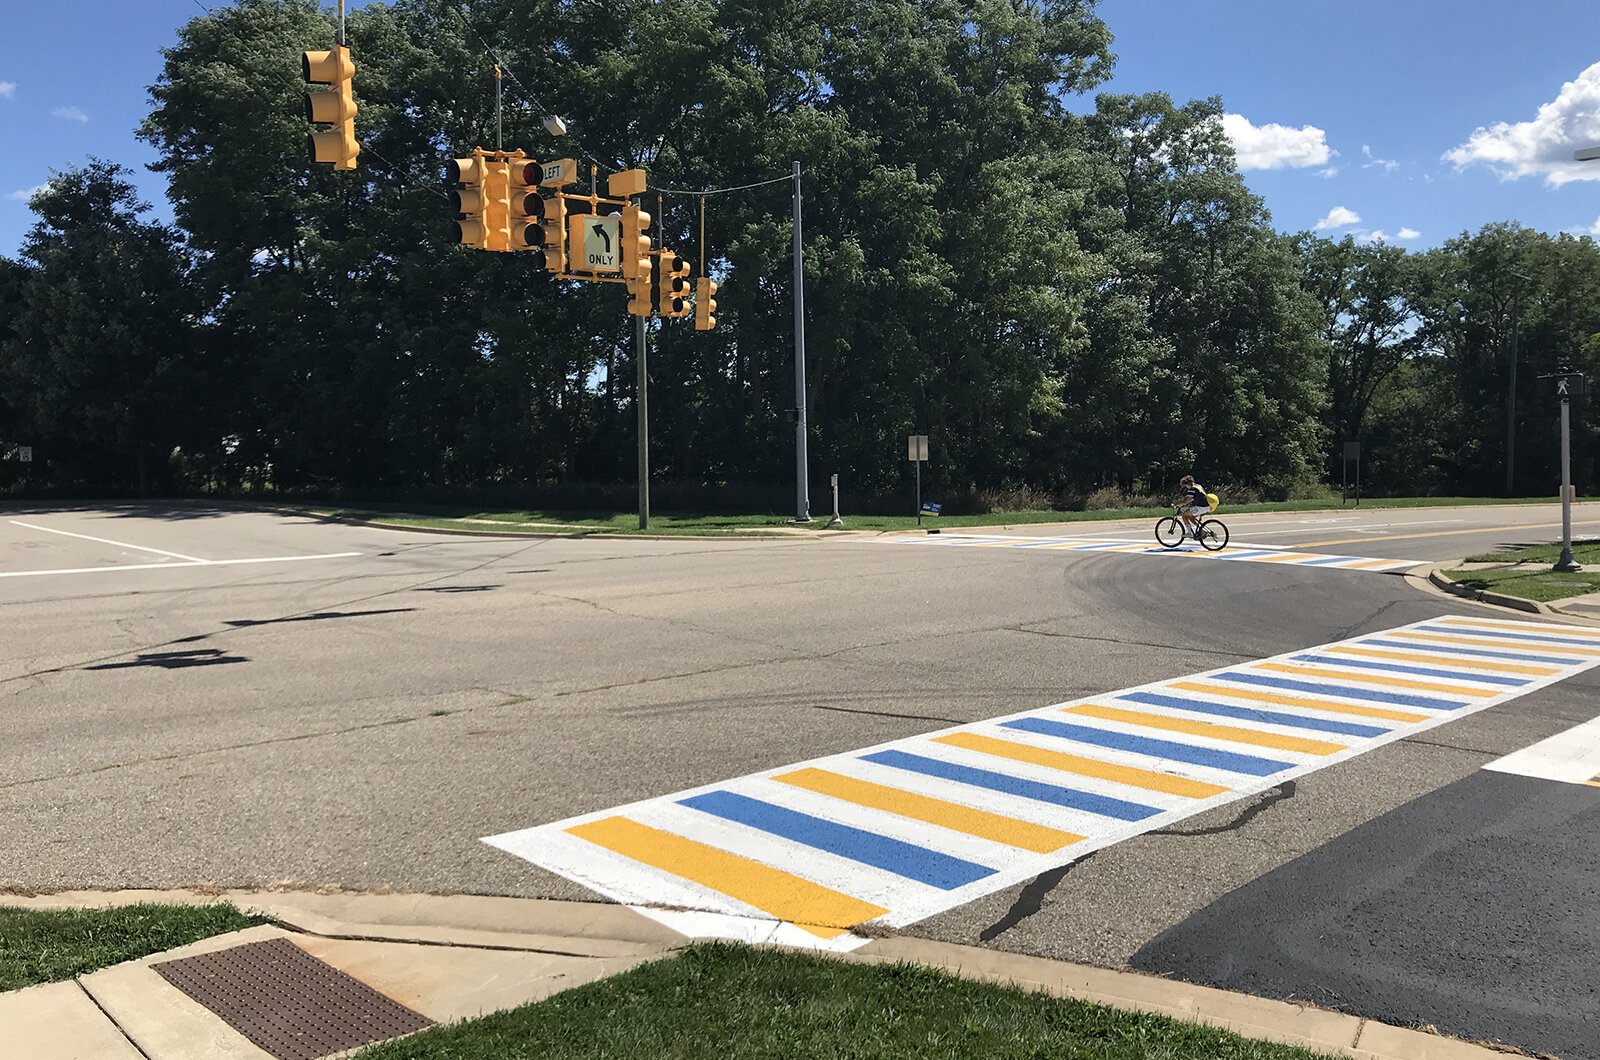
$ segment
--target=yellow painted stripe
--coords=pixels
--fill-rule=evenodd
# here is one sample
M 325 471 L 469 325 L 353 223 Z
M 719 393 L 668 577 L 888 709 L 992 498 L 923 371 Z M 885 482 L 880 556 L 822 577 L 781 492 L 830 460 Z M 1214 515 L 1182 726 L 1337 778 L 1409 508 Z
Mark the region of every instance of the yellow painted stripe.
M 1314 666 L 1264 662 L 1255 665 L 1255 669 L 1260 669 L 1357 684 L 1368 684 L 1460 695 L 1475 698 L 1493 698 L 1502 692 L 1420 680 L 1371 674 L 1331 670 Z
M 1388 559 L 1373 559 L 1357 562 L 1349 562 L 1338 565 L 1347 569 L 1369 569 L 1384 566 L 1392 566 L 1397 563 L 1407 561 Z
M 774 776 L 772 780 L 811 791 L 846 802 L 925 822 L 1002 844 L 1041 853 L 1049 853 L 1081 841 L 1086 837 L 1076 834 L 815 768 L 804 768 L 790 773 Z
M 957 733 L 933 738 L 935 742 L 1081 775 L 1115 782 L 1130 786 L 1192 798 L 1206 798 L 1229 791 L 1224 787 L 1148 770 L 1119 765 L 972 733 Z
M 1332 754 L 1346 749 L 1346 745 L 1263 732 L 1239 727 L 1176 718 L 1090 704 L 1083 704 L 1063 709 L 1067 713 L 1083 715 L 1147 727 L 1272 748 L 1321 755 Z
M 1535 623 L 1506 622 L 1493 625 L 1492 628 L 1513 632 L 1559 636 L 1590 640 L 1600 645 L 1600 633 L 1593 633 L 1580 627 L 1570 626 L 1553 626 Z M 1433 621 L 1439 624 L 1449 625 L 1471 631 L 1484 632 L 1485 620 L 1464 620 L 1445 616 Z
M 1477 646 L 1484 646 L 1509 651 L 1525 650 L 1531 653 L 1568 654 L 1576 656 L 1600 656 L 1600 647 L 1594 648 L 1571 645 L 1547 645 L 1524 641 L 1514 641 L 1446 634 L 1441 634 L 1410 631 L 1393 631 L 1385 635 L 1404 639 Z
M 1296 543 L 1297 547 L 1304 548 L 1322 547 L 1354 543 L 1378 543 L 1401 540 L 1493 533 L 1509 530 L 1518 530 L 1555 529 L 1559 524 L 1534 525 L 1519 524 L 1505 526 L 1433 532 L 1401 534 L 1383 534 L 1318 541 Z M 1594 521 L 1585 521 L 1573 525 L 1592 525 Z
M 822 938 L 834 938 L 846 933 L 850 927 L 883 915 L 887 910 L 774 868 L 726 851 L 621 817 L 610 817 L 567 828 L 568 833 L 601 847 L 730 896 Z
M 1430 654 L 1349 646 L 1332 646 L 1322 650 L 1332 653 L 1444 665 L 1454 668 L 1537 675 L 1552 675 L 1562 673 L 1561 669 L 1541 666 L 1508 663 L 1476 661 L 1442 653 Z
M 1255 690 L 1232 685 L 1222 685 L 1193 681 L 1173 681 L 1167 687 L 1189 691 L 1234 697 L 1252 701 L 1320 710 L 1370 718 L 1412 723 L 1428 720 L 1430 716 L 1390 709 L 1355 705 L 1308 697 L 1294 697 L 1277 693 Z
M 1282 552 L 1274 555 L 1258 558 L 1256 562 L 1289 562 L 1308 559 L 1319 558 L 1316 554 L 1299 552 Z

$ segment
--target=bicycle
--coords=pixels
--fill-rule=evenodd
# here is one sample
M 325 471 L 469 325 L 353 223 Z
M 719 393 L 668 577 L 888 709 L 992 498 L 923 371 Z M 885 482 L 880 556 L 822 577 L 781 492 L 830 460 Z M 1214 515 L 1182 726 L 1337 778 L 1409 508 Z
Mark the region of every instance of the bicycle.
M 1218 519 L 1199 516 L 1192 536 L 1207 551 L 1217 552 L 1226 547 L 1229 539 L 1228 527 Z M 1177 513 L 1177 508 L 1174 515 L 1160 519 L 1156 525 L 1155 536 L 1160 545 L 1168 549 L 1178 548 L 1190 536 L 1183 521 Z

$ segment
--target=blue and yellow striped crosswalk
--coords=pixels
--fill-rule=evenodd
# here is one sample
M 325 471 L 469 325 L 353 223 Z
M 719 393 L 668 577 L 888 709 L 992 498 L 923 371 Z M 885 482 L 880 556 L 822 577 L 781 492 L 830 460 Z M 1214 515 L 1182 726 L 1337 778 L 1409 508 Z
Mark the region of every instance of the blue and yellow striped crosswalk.
M 1068 537 L 1037 537 L 1010 535 L 942 534 L 936 535 L 908 535 L 883 538 L 886 543 L 906 545 L 918 544 L 960 548 L 987 548 L 1088 553 L 1145 555 L 1164 557 L 1281 564 L 1388 573 L 1405 571 L 1426 561 L 1331 555 L 1257 546 L 1234 545 L 1218 552 L 1207 552 L 1192 542 L 1171 550 L 1146 541 L 1102 540 Z
M 488 838 L 484 841 L 696 935 L 743 937 L 847 950 L 865 940 L 851 929 L 865 923 L 903 926 L 1017 883 L 1088 853 L 1575 675 L 1600 663 L 1600 630 L 1486 618 L 1443 617 L 1274 657 L 934 732 Z

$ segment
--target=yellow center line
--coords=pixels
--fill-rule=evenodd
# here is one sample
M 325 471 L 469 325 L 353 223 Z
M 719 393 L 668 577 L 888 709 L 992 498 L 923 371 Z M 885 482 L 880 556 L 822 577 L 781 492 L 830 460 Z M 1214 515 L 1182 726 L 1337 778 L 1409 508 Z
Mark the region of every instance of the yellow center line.
M 1428 720 L 1430 716 L 1383 708 L 1360 706 L 1306 697 L 1298 698 L 1281 694 L 1194 681 L 1173 681 L 1167 687 L 1202 693 L 1235 697 L 1252 701 L 1307 708 L 1371 718 L 1412 723 Z
M 610 817 L 570 827 L 565 831 L 588 842 L 727 895 L 825 939 L 839 937 L 853 926 L 883 915 L 888 910 L 755 861 L 729 852 L 621 817 Z
M 772 780 L 850 803 L 925 822 L 1001 844 L 1041 853 L 1049 853 L 1081 841 L 1086 837 L 1076 834 L 815 768 L 805 768 L 789 773 L 773 776 Z
M 1254 668 L 1352 683 L 1374 684 L 1386 686 L 1459 695 L 1476 698 L 1492 698 L 1502 693 L 1496 691 L 1403 678 L 1345 672 L 1310 666 L 1265 662 L 1256 664 Z
M 1323 650 L 1331 653 L 1356 655 L 1448 666 L 1454 668 L 1547 676 L 1561 673 L 1561 668 L 1507 663 L 1477 661 L 1439 653 L 1425 654 L 1418 652 L 1400 651 L 1348 646 L 1331 646 Z
M 1063 712 L 1122 722 L 1139 726 L 1202 736 L 1214 739 L 1319 755 L 1332 754 L 1346 749 L 1346 745 L 1281 735 L 1238 727 L 1170 717 L 1090 704 L 1064 708 Z
M 932 738 L 936 742 L 988 754 L 1145 789 L 1193 798 L 1206 798 L 1227 792 L 1227 788 L 1158 772 L 1118 765 L 972 733 L 956 733 Z
M 1515 524 L 1502 526 L 1393 535 L 1385 534 L 1376 534 L 1328 540 L 1295 543 L 1296 548 L 1309 548 L 1358 543 L 1379 543 L 1391 541 L 1464 535 L 1492 533 L 1509 530 L 1557 529 L 1561 524 Z M 1572 525 L 1594 525 L 1600 521 L 1590 520 Z
M 1600 647 L 1589 647 L 1570 645 L 1557 645 L 1535 644 L 1531 642 L 1490 639 L 1450 634 L 1442 634 L 1411 631 L 1395 631 L 1388 635 L 1403 639 L 1498 648 L 1504 651 L 1525 651 L 1531 653 L 1546 652 L 1557 655 L 1566 654 L 1577 656 L 1600 656 Z

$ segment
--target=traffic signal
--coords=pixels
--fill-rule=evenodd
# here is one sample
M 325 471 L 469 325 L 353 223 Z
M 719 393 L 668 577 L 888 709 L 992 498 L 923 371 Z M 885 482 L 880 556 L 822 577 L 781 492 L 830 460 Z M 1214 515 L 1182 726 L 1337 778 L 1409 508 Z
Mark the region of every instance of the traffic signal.
M 660 315 L 664 318 L 681 318 L 690 315 L 691 311 L 688 301 L 690 290 L 689 275 L 691 271 L 690 264 L 671 251 L 663 251 L 660 256 L 661 281 L 660 286 Z
M 647 232 L 653 218 L 636 204 L 629 204 L 622 209 L 622 235 L 620 265 L 630 296 L 627 309 L 631 315 L 647 317 L 651 315 L 651 280 L 650 239 Z
M 510 176 L 511 163 L 503 159 L 485 159 L 483 163 L 483 217 L 486 240 L 486 250 L 506 252 L 511 250 L 510 193 Z
M 710 331 L 716 326 L 715 312 L 717 305 L 714 297 L 718 289 L 718 284 L 708 276 L 702 276 L 696 282 L 694 313 L 695 313 L 695 330 L 700 331 Z
M 543 200 L 538 191 L 542 170 L 538 161 L 513 159 L 510 164 L 509 192 L 510 246 L 512 250 L 535 250 L 543 247 L 543 234 L 540 222 L 543 215 Z
M 453 191 L 457 242 L 482 250 L 489 249 L 485 213 L 485 193 L 484 186 L 486 163 L 481 154 L 471 157 L 452 160 L 447 167 L 447 180 L 459 186 Z
M 531 242 L 535 237 L 543 249 L 540 258 L 543 268 L 554 274 L 561 275 L 566 273 L 568 268 L 566 241 L 567 219 L 566 201 L 558 190 L 533 202 L 531 194 L 527 205 L 538 210 L 539 223 L 537 232 L 530 230 L 528 234 Z
M 361 149 L 354 132 L 354 118 L 358 110 L 353 97 L 352 84 L 355 68 L 347 47 L 338 46 L 330 50 L 303 52 L 303 77 L 307 83 L 331 86 L 329 91 L 308 92 L 306 96 L 306 115 L 309 122 L 333 125 L 331 131 L 310 133 L 308 137 L 308 153 L 313 163 L 331 163 L 335 170 L 354 170 Z

